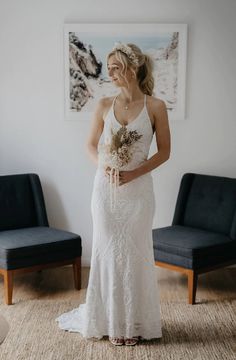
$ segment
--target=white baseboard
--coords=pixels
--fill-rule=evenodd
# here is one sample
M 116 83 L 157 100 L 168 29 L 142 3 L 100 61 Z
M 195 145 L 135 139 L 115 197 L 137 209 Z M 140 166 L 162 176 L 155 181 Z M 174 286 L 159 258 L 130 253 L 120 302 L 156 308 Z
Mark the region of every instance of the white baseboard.
M 91 258 L 87 257 L 84 257 L 82 256 L 81 266 L 84 267 L 90 267 L 91 263 Z M 236 268 L 236 264 L 234 265 L 227 266 L 227 267 L 232 268 Z
M 87 257 L 83 257 L 83 255 L 81 261 L 81 266 L 84 267 L 90 267 L 91 263 L 91 258 Z
M 81 266 L 84 267 L 82 266 L 86 267 L 90 267 L 91 263 L 91 258 L 88 257 L 84 257 L 82 256 Z M 236 264 L 232 265 L 226 267 L 232 268 L 235 268 L 236 266 Z
M 90 267 L 91 263 L 91 257 L 86 257 L 82 256 L 81 262 L 81 266 L 84 267 Z M 236 268 L 236 264 L 232 265 L 226 267 L 232 268 Z

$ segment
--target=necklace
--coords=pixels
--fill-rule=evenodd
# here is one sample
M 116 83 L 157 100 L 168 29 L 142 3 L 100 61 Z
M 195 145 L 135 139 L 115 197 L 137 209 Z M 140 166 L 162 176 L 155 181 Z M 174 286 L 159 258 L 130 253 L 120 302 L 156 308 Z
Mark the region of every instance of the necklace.
M 130 103 L 126 103 L 124 106 L 124 110 L 129 110 L 129 105 L 130 107 L 131 101 Z

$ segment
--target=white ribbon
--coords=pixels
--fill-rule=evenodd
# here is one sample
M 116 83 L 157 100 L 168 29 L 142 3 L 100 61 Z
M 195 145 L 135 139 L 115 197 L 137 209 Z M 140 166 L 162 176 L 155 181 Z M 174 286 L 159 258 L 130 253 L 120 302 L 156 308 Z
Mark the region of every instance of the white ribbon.
M 112 212 L 114 211 L 116 206 L 117 192 L 117 187 L 119 184 L 119 169 L 116 167 L 112 167 L 109 173 L 110 179 L 110 208 Z M 113 180 L 113 171 L 114 173 L 114 183 Z

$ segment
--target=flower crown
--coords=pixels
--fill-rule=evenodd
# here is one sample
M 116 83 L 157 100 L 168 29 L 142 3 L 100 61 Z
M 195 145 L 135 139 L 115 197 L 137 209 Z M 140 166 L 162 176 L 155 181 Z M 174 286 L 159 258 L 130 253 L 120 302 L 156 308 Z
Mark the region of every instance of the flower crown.
M 133 51 L 131 47 L 123 43 L 119 42 L 117 42 L 112 50 L 114 51 L 118 50 L 126 54 L 129 59 L 134 65 L 138 66 L 139 64 L 138 58 L 137 57 Z

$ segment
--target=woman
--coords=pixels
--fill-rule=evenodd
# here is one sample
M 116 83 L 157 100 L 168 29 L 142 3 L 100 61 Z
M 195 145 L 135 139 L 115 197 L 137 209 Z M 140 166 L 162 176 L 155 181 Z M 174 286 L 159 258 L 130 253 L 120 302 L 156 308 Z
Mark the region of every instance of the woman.
M 136 45 L 118 43 L 107 56 L 107 67 L 110 78 L 119 91 L 118 96 L 102 98 L 97 105 L 87 143 L 88 153 L 97 166 L 92 196 L 91 206 L 93 221 L 93 240 L 91 266 L 85 304 L 81 304 L 79 308 L 59 317 L 60 327 L 66 330 L 77 331 L 87 338 L 94 337 L 99 339 L 108 334 L 111 343 L 115 345 L 135 345 L 140 338 L 147 339 L 162 337 L 159 296 L 153 251 L 152 226 L 155 204 L 151 171 L 167 161 L 170 155 L 170 134 L 166 107 L 163 101 L 152 96 L 154 84 L 151 58 L 143 53 Z M 147 160 L 154 132 L 156 137 L 158 152 Z

